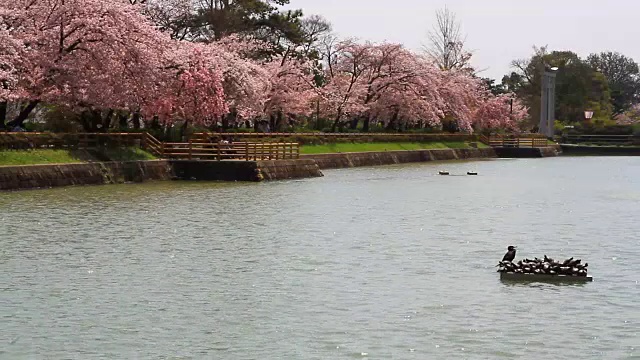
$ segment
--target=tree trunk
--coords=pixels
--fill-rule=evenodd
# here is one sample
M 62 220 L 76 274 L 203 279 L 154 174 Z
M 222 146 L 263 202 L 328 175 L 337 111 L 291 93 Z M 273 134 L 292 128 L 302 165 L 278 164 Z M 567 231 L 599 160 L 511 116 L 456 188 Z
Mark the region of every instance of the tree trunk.
M 340 124 L 341 117 L 341 113 L 339 112 L 335 120 L 332 125 L 331 132 L 335 133 L 339 124 Z
M 270 116 L 269 125 L 271 131 L 275 131 L 276 127 L 276 119 L 275 115 L 271 114 Z
M 386 128 L 388 130 L 396 130 L 396 125 L 398 118 L 398 113 L 396 110 L 393 115 Z
M 363 120 L 363 132 L 369 132 L 370 130 L 370 119 L 371 118 L 367 117 Z
M 0 101 L 0 130 L 6 130 L 6 119 L 7 107 L 7 103 L 6 101 L 2 101 L 1 103 Z
M 159 117 L 156 115 L 154 115 L 151 122 L 150 127 L 152 129 L 157 130 L 161 130 L 162 128 L 161 123 L 160 125 Z
M 188 120 L 185 120 L 182 125 L 180 131 L 180 136 L 182 140 L 180 141 L 184 141 L 187 128 L 188 128 L 189 122 Z
M 88 110 L 83 110 L 80 115 L 80 119 L 83 129 L 84 132 L 92 132 L 92 128 L 91 123 L 92 123 L 90 113 Z
M 320 123 L 320 102 L 321 101 L 317 100 L 316 105 L 316 118 L 315 129 L 317 130 L 321 130 Z
M 285 122 L 283 114 L 281 111 L 278 111 L 277 115 L 276 128 L 276 132 L 283 132 L 285 127 Z
M 23 124 L 27 119 L 30 114 L 36 107 L 40 102 L 39 100 L 34 100 L 30 102 L 29 102 L 26 107 L 22 109 L 18 116 L 13 120 L 7 124 L 7 127 L 11 128 L 17 126 L 23 127 L 22 126 Z
M 230 120 L 229 119 L 229 114 L 222 116 L 222 127 L 223 131 L 225 131 L 229 129 Z
M 141 128 L 141 121 L 140 123 L 141 116 L 139 112 L 134 112 L 132 119 L 133 127 L 137 130 Z
M 110 128 L 114 113 L 114 111 L 113 109 L 109 109 L 103 121 L 102 122 L 102 132 L 108 132 L 109 128 Z
M 350 122 L 350 129 L 352 130 L 356 130 L 359 123 L 359 118 L 356 118 Z
M 119 114 L 119 128 L 123 130 L 128 128 L 128 114 Z

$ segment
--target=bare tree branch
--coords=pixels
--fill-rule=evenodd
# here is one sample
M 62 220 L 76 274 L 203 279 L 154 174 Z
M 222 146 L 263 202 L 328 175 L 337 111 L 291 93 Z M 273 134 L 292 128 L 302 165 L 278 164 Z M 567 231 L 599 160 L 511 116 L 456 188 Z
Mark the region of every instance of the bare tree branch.
M 436 12 L 436 23 L 433 28 L 428 34 L 429 45 L 423 46 L 425 53 L 443 70 L 462 69 L 469 68 L 469 62 L 472 54 L 465 49 L 466 37 L 462 34 L 460 22 L 457 19 L 455 14 L 446 7 Z

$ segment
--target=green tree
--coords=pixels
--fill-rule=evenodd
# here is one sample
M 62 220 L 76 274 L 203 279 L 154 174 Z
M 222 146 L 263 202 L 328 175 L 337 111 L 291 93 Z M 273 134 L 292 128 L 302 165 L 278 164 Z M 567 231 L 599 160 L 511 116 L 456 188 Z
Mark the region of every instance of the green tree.
M 587 61 L 594 70 L 600 72 L 606 77 L 610 90 L 614 114 L 621 114 L 628 110 L 637 102 L 640 97 L 640 70 L 638 65 L 634 60 L 619 53 L 608 52 L 604 52 L 599 54 L 592 54 L 588 57 Z
M 548 52 L 546 47 L 535 48 L 535 54 L 529 59 L 516 60 L 511 63 L 515 71 L 503 78 L 503 85 L 509 91 L 515 92 L 526 104 L 530 108 L 531 120 L 531 125 L 536 125 L 540 117 L 540 110 L 542 79 L 542 74 L 547 67 L 558 67 L 556 83 L 556 118 L 567 123 L 583 121 L 584 117 L 584 110 L 594 110 L 596 118 L 608 119 L 612 116 L 611 97 L 607 80 L 603 75 L 593 70 L 589 64 L 581 59 L 577 54 L 569 51 L 558 51 Z
M 305 35 L 301 24 L 302 10 L 281 11 L 280 7 L 289 4 L 289 0 L 201 0 L 195 22 L 199 32 L 204 38 L 217 40 L 229 35 L 236 34 L 262 40 L 272 45 L 259 55 L 267 57 L 276 54 L 283 54 L 293 44 L 299 45 L 305 42 Z
M 499 95 L 504 94 L 508 92 L 504 83 L 498 84 L 496 84 L 496 80 L 489 78 L 482 78 L 482 80 L 485 84 L 487 89 L 490 90 L 493 95 Z

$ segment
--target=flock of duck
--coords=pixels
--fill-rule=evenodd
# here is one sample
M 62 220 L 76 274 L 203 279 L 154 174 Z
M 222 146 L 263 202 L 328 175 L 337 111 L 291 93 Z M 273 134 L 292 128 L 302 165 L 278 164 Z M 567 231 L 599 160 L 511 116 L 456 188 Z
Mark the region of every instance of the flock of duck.
M 521 260 L 516 263 L 513 262 L 516 254 L 516 247 L 510 245 L 507 252 L 503 258 L 498 264 L 498 272 L 503 273 L 549 275 L 561 275 L 577 277 L 587 277 L 588 273 L 588 263 L 582 263 L 583 260 L 571 258 L 561 261 L 555 260 L 546 256 L 542 259 L 535 258 L 534 260 L 527 259 Z
M 439 171 L 439 175 L 446 176 L 447 176 L 451 175 L 449 171 Z M 478 173 L 473 171 L 469 171 L 465 174 L 472 176 L 477 176 L 478 174 Z

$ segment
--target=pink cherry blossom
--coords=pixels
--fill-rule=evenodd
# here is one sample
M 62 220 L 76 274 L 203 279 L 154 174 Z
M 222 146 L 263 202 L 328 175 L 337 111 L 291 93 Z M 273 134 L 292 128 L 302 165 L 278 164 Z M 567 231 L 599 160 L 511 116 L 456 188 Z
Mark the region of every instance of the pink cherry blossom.
M 519 121 L 527 117 L 527 110 L 516 98 L 511 112 L 510 100 L 514 95 L 492 96 L 482 82 L 467 71 L 442 70 L 430 61 L 399 44 L 362 42 L 351 39 L 340 41 L 333 39 L 326 41 L 321 69 L 311 61 L 287 55 L 266 61 L 256 60 L 251 55 L 266 48 L 265 44 L 238 34 L 214 41 L 186 32 L 180 23 L 194 11 L 192 0 L 153 0 L 142 4 L 128 0 L 0 0 L 0 101 L 13 101 L 54 104 L 81 112 L 87 110 L 113 110 L 133 112 L 148 118 L 156 117 L 166 124 L 176 121 L 204 125 L 254 119 L 302 120 L 318 110 L 320 116 L 330 119 L 335 126 L 356 120 L 393 125 L 440 126 L 444 120 L 455 121 L 461 130 L 505 128 L 516 129 Z M 324 72 L 321 87 L 316 84 L 316 71 Z

